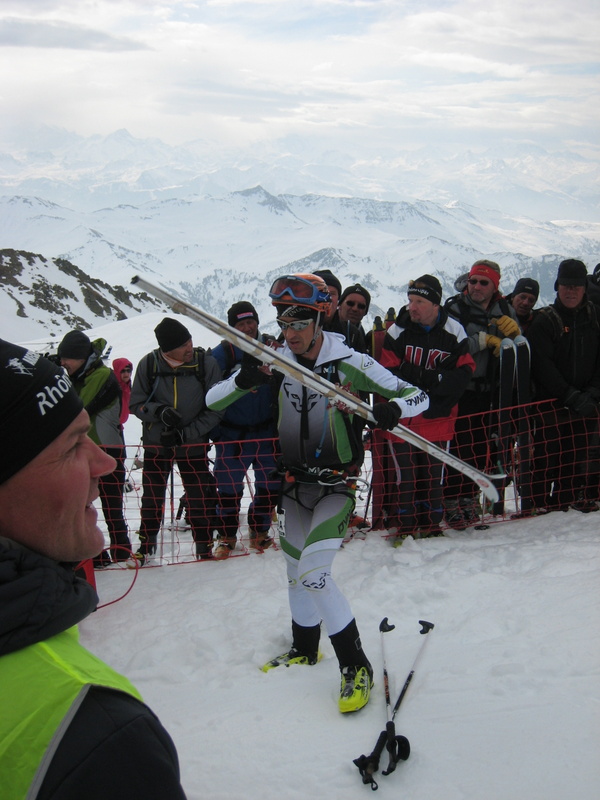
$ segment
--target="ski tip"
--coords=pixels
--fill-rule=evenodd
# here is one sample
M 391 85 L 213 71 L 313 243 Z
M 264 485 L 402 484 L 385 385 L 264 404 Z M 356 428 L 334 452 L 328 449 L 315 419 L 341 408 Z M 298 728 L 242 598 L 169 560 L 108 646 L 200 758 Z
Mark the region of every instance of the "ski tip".
M 422 634 L 426 634 L 436 626 L 432 623 L 424 620 L 419 620 L 419 624 L 423 627 L 422 628 L 420 632 Z
M 393 630 L 395 627 L 395 625 L 389 623 L 387 617 L 385 617 L 381 622 L 379 626 L 380 633 L 381 632 L 387 632 Z
M 138 275 L 134 275 L 131 279 L 130 283 L 133 284 L 135 284 L 139 282 L 139 277 Z

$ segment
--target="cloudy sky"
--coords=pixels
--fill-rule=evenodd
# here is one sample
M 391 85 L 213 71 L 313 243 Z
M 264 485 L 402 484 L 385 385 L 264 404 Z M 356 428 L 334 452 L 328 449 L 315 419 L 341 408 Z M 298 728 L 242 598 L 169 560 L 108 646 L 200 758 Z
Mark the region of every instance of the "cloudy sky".
M 587 156 L 597 155 L 600 108 L 598 93 L 600 14 L 597 0 L 546 0 L 534 3 L 513 0 L 262 0 L 0 0 L 0 89 L 4 127 L 44 123 L 88 135 L 126 128 L 136 137 L 158 137 L 172 145 L 199 138 L 237 144 L 290 135 L 321 136 L 332 141 L 410 146 L 438 141 L 468 145 L 517 140 L 584 150 Z

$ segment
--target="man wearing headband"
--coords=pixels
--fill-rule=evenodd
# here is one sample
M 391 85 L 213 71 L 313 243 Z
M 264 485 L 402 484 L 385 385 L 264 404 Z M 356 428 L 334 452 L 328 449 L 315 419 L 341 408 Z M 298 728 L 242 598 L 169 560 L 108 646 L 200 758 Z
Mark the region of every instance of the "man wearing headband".
M 284 376 L 280 384 L 278 430 L 282 456 L 282 495 L 278 516 L 281 548 L 287 564 L 288 594 L 292 620 L 292 645 L 290 650 L 264 665 L 264 671 L 284 665 L 315 665 L 320 659 L 319 647 L 321 624 L 323 620 L 339 665 L 341 680 L 338 708 L 343 713 L 357 711 L 368 702 L 374 672 L 361 644 L 357 624 L 348 602 L 332 577 L 332 562 L 342 543 L 355 505 L 356 482 L 363 459 L 362 438 L 355 435 L 349 410 L 341 403 L 334 402 L 292 377 Z M 340 335 L 324 331 L 323 324 L 332 303 L 324 279 L 314 274 L 285 275 L 272 284 L 270 295 L 285 342 L 282 354 L 319 375 L 354 392 L 374 392 L 390 400 L 373 406 L 376 427 L 393 428 L 400 418 L 412 417 L 428 407 L 428 399 L 425 393 L 393 375 L 369 356 L 358 353 L 347 346 Z M 212 389 L 206 397 L 210 407 L 221 409 L 269 379 L 258 363 L 251 375 L 238 372 Z
M 467 334 L 469 351 L 475 363 L 475 370 L 467 389 L 459 400 L 453 451 L 462 459 L 484 471 L 488 465 L 489 435 L 484 414 L 497 405 L 500 349 L 502 339 L 506 337 L 513 339 L 521 333 L 514 308 L 499 293 L 500 269 L 498 263 L 485 259 L 481 259 L 472 264 L 464 291 L 446 300 L 445 307 L 449 314 L 461 323 Z M 480 516 L 478 490 L 475 483 L 454 470 L 449 472 L 445 493 L 445 518 L 450 527 L 461 530 L 476 523 Z
M 75 574 L 74 565 L 101 552 L 104 542 L 93 503 L 99 497 L 98 480 L 113 470 L 116 462 L 88 437 L 89 417 L 64 370 L 37 354 L 0 339 L 0 426 L 2 446 L 0 453 L 0 683 L 3 697 L 0 718 L 0 784 L 3 798 L 86 797 L 90 791 L 97 797 L 121 796 L 141 800 L 151 797 L 185 798 L 180 782 L 177 754 L 171 738 L 128 680 L 79 645 L 76 624 L 95 610 L 98 600 L 94 588 Z
M 395 321 L 386 332 L 380 359 L 381 364 L 406 381 L 426 391 L 429 397 L 429 408 L 419 415 L 408 419 L 404 424 L 425 438 L 446 449 L 453 438 L 459 400 L 473 375 L 474 361 L 468 350 L 468 343 L 464 328 L 441 307 L 442 288 L 438 278 L 426 274 L 408 284 L 408 305 L 401 309 Z M 391 434 L 386 434 L 393 442 L 395 474 L 402 477 L 397 483 L 397 492 L 393 492 L 394 505 L 388 508 L 388 513 L 396 522 L 398 534 L 397 544 L 408 535 L 423 537 L 441 535 L 440 523 L 443 517 L 443 490 L 445 469 L 441 462 Z

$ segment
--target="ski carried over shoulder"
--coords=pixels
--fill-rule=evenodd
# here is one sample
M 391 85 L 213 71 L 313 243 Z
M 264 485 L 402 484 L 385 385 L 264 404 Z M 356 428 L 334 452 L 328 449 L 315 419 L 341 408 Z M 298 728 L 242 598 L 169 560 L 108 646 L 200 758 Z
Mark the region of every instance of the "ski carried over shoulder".
M 283 355 L 276 350 L 250 337 L 210 314 L 180 299 L 138 276 L 134 276 L 131 282 L 165 303 L 175 312 L 188 316 L 223 338 L 229 340 L 245 352 L 260 360 L 273 369 L 294 378 L 309 388 L 332 400 L 342 399 L 351 412 L 357 414 L 369 422 L 375 422 L 370 406 L 346 390 L 330 382 Z M 489 476 L 400 424 L 391 431 L 413 446 L 425 452 L 465 475 L 476 483 L 491 502 L 498 501 L 498 493 L 493 481 L 502 476 Z

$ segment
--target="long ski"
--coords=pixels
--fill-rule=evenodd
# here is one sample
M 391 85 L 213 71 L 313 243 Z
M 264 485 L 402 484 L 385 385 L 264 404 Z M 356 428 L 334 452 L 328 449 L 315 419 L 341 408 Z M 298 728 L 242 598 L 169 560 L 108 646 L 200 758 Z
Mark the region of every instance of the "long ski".
M 496 453 L 496 467 L 506 475 L 497 486 L 500 497 L 493 505 L 493 515 L 500 515 L 504 514 L 504 500 L 506 487 L 510 480 L 510 474 L 512 470 L 512 446 L 513 440 L 512 433 L 511 410 L 513 402 L 517 353 L 514 341 L 509 338 L 504 338 L 501 343 L 499 361 L 499 389 L 498 393 L 497 428 L 492 435 Z
M 175 312 L 188 316 L 223 338 L 232 342 L 241 349 L 273 368 L 294 378 L 309 388 L 332 400 L 342 399 L 351 412 L 357 414 L 369 422 L 375 422 L 370 406 L 343 388 L 335 385 L 268 346 L 250 337 L 208 313 L 176 297 L 139 276 L 134 276 L 131 282 L 163 302 Z M 465 475 L 476 483 L 491 502 L 498 501 L 498 492 L 492 481 L 501 476 L 489 476 L 407 428 L 399 424 L 391 431 L 412 445 L 425 452 Z
M 530 350 L 529 341 L 521 335 L 516 337 L 514 341 L 516 357 L 516 381 L 517 407 L 516 412 L 517 434 L 517 463 L 515 473 L 521 500 L 521 514 L 526 513 L 531 510 L 533 503 L 531 488 L 531 459 L 532 439 L 528 416 L 528 407 L 531 399 L 530 382 Z

